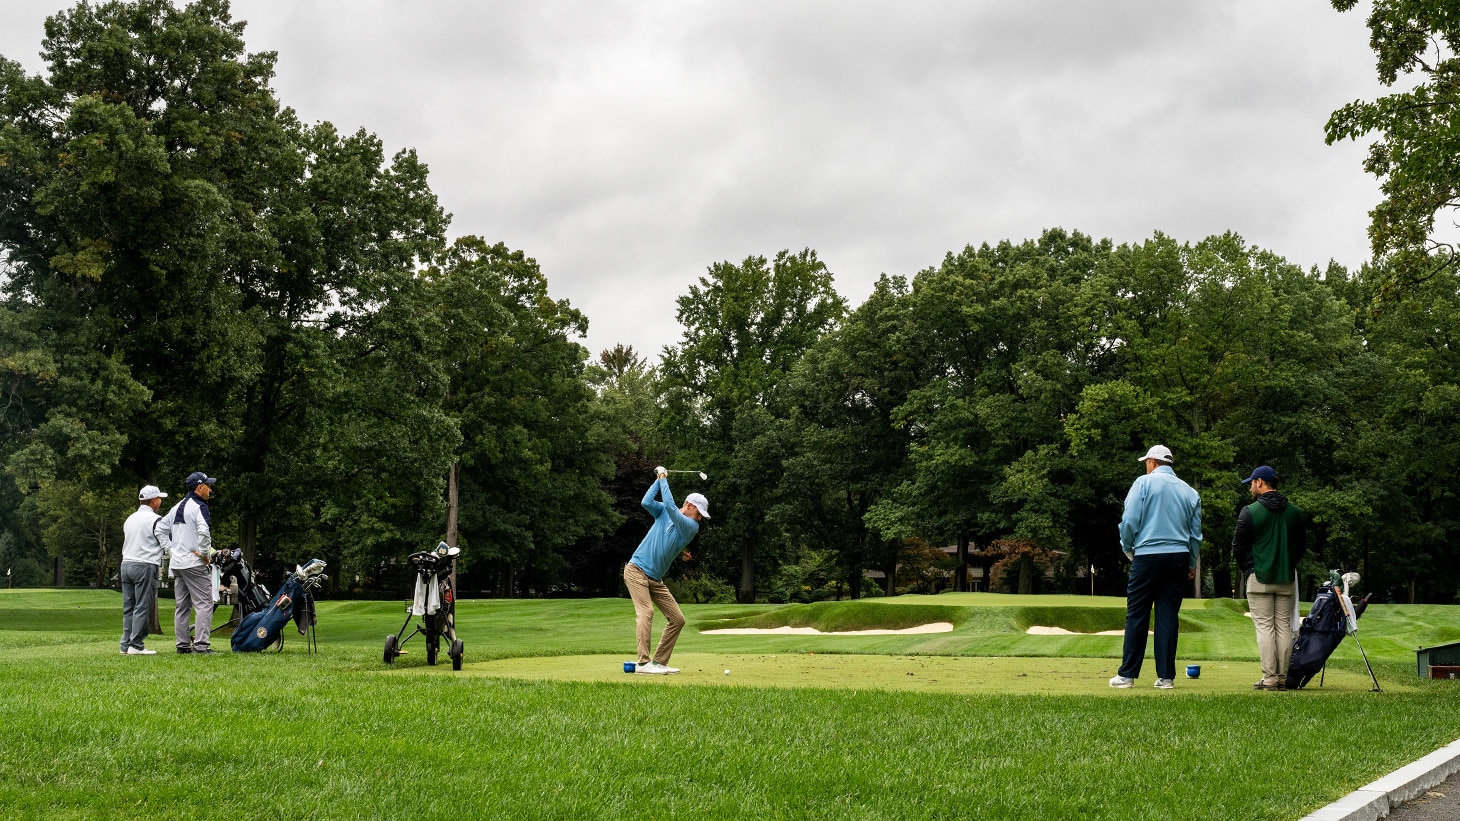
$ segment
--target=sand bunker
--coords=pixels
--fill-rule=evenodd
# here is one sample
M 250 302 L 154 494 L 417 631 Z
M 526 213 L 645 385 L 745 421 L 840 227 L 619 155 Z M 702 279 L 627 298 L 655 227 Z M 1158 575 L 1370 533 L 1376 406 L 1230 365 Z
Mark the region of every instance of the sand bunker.
M 903 629 L 880 629 L 849 631 L 835 631 L 826 633 L 810 627 L 794 627 L 786 626 L 775 628 L 729 628 L 699 631 L 704 634 L 737 635 L 829 635 L 852 636 L 883 635 L 918 634 L 951 632 L 955 627 L 949 622 L 936 622 Z
M 1031 635 L 1112 635 L 1120 636 L 1124 634 L 1124 630 L 1113 630 L 1101 631 L 1094 633 L 1080 633 L 1063 628 L 1046 626 L 1031 626 L 1025 632 Z

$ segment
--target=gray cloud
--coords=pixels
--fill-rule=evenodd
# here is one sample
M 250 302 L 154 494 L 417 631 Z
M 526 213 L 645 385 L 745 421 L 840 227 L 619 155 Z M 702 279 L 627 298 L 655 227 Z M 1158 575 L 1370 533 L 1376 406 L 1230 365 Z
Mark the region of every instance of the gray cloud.
M 432 185 L 454 218 L 452 232 L 502 240 L 541 261 L 555 296 L 568 298 L 590 318 L 590 351 L 625 342 L 650 355 L 678 339 L 674 300 L 715 261 L 812 246 L 833 270 L 843 294 L 858 303 L 880 273 L 912 274 L 967 244 L 1031 237 L 1054 225 L 1134 243 L 1159 230 L 1186 241 L 1231 230 L 1300 264 L 1361 263 L 1367 256 L 1366 213 L 1377 200 L 1377 185 L 1360 167 L 1363 145 L 1324 146 L 1323 124 L 1334 107 L 1378 92 L 1362 9 L 1339 16 L 1327 4 L 1100 2 L 598 2 L 390 3 L 235 0 L 234 17 L 247 20 L 250 49 L 279 51 L 277 91 L 304 119 L 377 132 L 389 148 L 415 147 L 432 169 Z M 41 19 L 61 4 L 0 0 L 0 52 L 37 70 Z

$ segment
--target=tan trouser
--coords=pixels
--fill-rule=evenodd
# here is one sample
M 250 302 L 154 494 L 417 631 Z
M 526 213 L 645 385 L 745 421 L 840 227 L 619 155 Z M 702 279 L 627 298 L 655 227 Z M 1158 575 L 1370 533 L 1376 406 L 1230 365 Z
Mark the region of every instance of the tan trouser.
M 1293 645 L 1291 618 L 1296 590 L 1296 583 L 1264 584 L 1253 574 L 1248 579 L 1247 600 L 1255 627 L 1264 684 L 1282 683 L 1286 681 Z
M 624 581 L 634 605 L 636 616 L 636 632 L 638 663 L 643 664 L 650 660 L 649 651 L 654 605 L 660 609 L 667 621 L 652 660 L 659 664 L 667 664 L 679 635 L 685 623 L 685 619 L 669 589 L 661 582 L 649 578 L 642 570 L 632 563 L 627 563 L 624 570 Z

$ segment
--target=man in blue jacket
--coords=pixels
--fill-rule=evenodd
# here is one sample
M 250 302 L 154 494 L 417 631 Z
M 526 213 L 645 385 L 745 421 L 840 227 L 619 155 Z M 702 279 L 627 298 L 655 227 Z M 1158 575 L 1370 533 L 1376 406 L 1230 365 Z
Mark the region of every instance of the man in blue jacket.
M 1122 549 L 1131 562 L 1122 664 L 1109 686 L 1129 689 L 1141 673 L 1153 603 L 1155 610 L 1155 643 L 1156 689 L 1172 689 L 1174 685 L 1179 609 L 1187 584 L 1194 579 L 1202 538 L 1200 497 L 1190 486 L 1176 476 L 1171 466 L 1173 458 L 1170 448 L 1156 444 L 1139 460 L 1145 463 L 1146 475 L 1137 478 L 1127 495 L 1119 530 Z
M 636 615 L 637 673 L 659 675 L 680 672 L 667 664 L 685 620 L 672 594 L 662 580 L 674 560 L 699 531 L 700 521 L 709 519 L 708 500 L 701 494 L 691 493 L 682 507 L 677 508 L 667 481 L 667 470 L 658 466 L 655 480 L 640 503 L 654 518 L 654 523 L 624 568 L 624 581 L 633 602 Z M 649 651 L 654 605 L 660 609 L 667 622 L 651 661 Z

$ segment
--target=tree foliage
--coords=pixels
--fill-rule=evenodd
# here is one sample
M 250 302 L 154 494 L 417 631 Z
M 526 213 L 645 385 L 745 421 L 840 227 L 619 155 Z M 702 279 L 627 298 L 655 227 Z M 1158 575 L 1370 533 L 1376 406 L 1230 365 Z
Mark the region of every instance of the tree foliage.
M 1401 84 L 1406 88 L 1371 101 L 1357 100 L 1334 111 L 1325 128 L 1328 143 L 1379 133 L 1364 162 L 1364 168 L 1380 180 L 1383 199 L 1370 213 L 1369 235 L 1376 260 L 1394 255 L 1383 291 L 1387 293 L 1397 284 L 1424 278 L 1438 268 L 1455 266 L 1457 250 L 1453 237 L 1454 213 L 1460 205 L 1460 171 L 1453 159 L 1460 154 L 1460 18 L 1450 3 L 1427 0 L 1374 0 L 1367 23 L 1379 81 L 1388 88 Z M 1356 7 L 1356 0 L 1332 0 L 1334 8 L 1344 13 Z M 1442 214 L 1451 223 L 1437 230 L 1436 221 Z
M 717 262 L 678 302 L 678 318 L 684 330 L 681 344 L 664 349 L 661 368 L 667 397 L 664 424 L 679 446 L 677 452 L 716 478 L 715 491 L 722 519 L 703 539 L 710 560 L 724 570 L 739 565 L 739 600 L 754 600 L 758 548 L 761 561 L 776 558 L 766 552 L 780 543 L 766 516 L 774 503 L 786 456 L 782 388 L 793 366 L 845 313 L 845 303 L 833 286 L 832 274 L 811 249 L 798 252 L 780 251 L 773 260 L 753 255 L 741 263 Z
M 318 555 L 346 574 L 370 576 L 382 563 L 440 537 L 445 471 L 458 458 L 469 464 L 473 491 L 488 487 L 471 526 L 483 559 L 540 555 L 539 565 L 557 567 L 556 551 L 606 517 L 578 346 L 566 340 L 587 324 L 570 306 L 547 299 L 545 279 L 523 255 L 473 239 L 445 248 L 446 218 L 429 187 L 426 167 L 410 149 L 392 154 L 370 133 L 301 123 L 270 89 L 275 55 L 249 54 L 225 1 L 201 0 L 181 8 L 162 0 L 81 5 L 47 21 L 44 76 L 26 76 L 15 62 L 0 61 L 0 380 L 3 465 L 16 490 L 5 524 L 32 552 L 43 542 L 53 555 L 81 556 L 91 520 L 87 499 L 152 482 L 176 494 L 182 476 L 199 468 L 221 477 L 214 526 L 222 544 L 237 543 L 265 567 Z M 535 493 L 581 498 L 553 528 L 542 519 Z
M 1437 219 L 1457 206 L 1457 16 L 1437 3 L 1377 0 L 1369 21 L 1381 81 L 1409 89 L 1339 109 L 1328 123 L 1329 141 L 1380 134 L 1365 165 L 1385 186 L 1370 232 L 1378 261 L 1359 270 L 1304 270 L 1229 233 L 1186 244 L 1161 234 L 1127 245 L 1054 228 L 1032 239 L 968 246 L 909 278 L 886 275 L 853 311 L 812 249 L 714 264 L 676 303 L 683 336 L 656 363 L 622 344 L 587 362 L 585 315 L 550 294 L 546 276 L 528 253 L 470 235 L 448 242 L 448 221 L 413 150 L 390 151 L 370 132 L 302 122 L 272 91 L 273 54 L 250 54 L 224 0 L 82 3 L 47 22 L 42 76 L 0 57 L 0 471 L 0 558 L 18 583 L 107 583 L 139 484 L 181 494 L 180 478 L 196 468 L 223 477 L 214 506 L 216 542 L 241 545 L 263 571 L 316 554 L 367 588 L 404 584 L 399 557 L 438 538 L 455 510 L 464 592 L 503 595 L 619 593 L 618 572 L 649 525 L 638 504 L 655 464 L 709 473 L 709 483 L 676 473 L 675 492 L 706 491 L 715 513 L 673 583 L 695 599 L 787 599 L 864 594 L 864 573 L 881 571 L 886 592 L 963 587 L 975 561 L 1008 589 L 1066 589 L 1093 570 L 1096 593 L 1122 591 L 1116 522 L 1145 447 L 1161 441 L 1204 500 L 1203 567 L 1215 595 L 1241 594 L 1229 542 L 1246 470 L 1266 462 L 1310 517 L 1315 563 L 1360 570 L 1383 599 L 1453 601 L 1460 586 L 1460 506 L 1450 480 L 1460 469 L 1460 275 Z
M 549 298 L 546 280 L 535 261 L 503 245 L 468 237 L 456 241 L 426 273 L 430 300 L 442 328 L 441 349 L 450 389 L 444 405 L 461 432 L 461 543 L 470 563 L 478 563 L 473 578 L 481 589 L 512 597 L 531 589 L 546 591 L 558 583 L 569 562 L 562 552 L 582 537 L 601 535 L 617 524 L 602 484 L 613 472 L 604 425 L 593 413 L 591 391 L 583 373 L 586 351 L 571 338 L 586 331 L 586 319 L 566 302 Z

